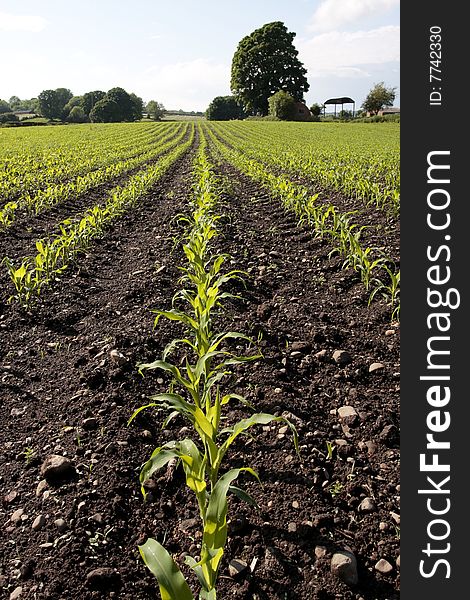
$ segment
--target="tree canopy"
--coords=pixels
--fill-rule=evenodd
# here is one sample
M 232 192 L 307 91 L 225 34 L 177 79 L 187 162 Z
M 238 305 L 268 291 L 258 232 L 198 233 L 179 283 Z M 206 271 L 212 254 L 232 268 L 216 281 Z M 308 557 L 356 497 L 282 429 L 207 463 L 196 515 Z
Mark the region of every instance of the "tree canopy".
M 269 114 L 281 120 L 290 120 L 294 118 L 295 101 L 292 96 L 283 90 L 280 90 L 268 99 L 269 110 Z
M 0 99 L 0 113 L 6 113 L 11 111 L 12 110 L 11 103 L 8 102 L 4 100 Z
M 58 88 L 55 90 L 43 90 L 38 96 L 39 111 L 43 117 L 50 119 L 64 119 L 64 108 L 65 106 L 73 96 L 72 92 L 65 88 Z
M 231 73 L 231 89 L 244 107 L 249 113 L 266 115 L 268 111 L 268 98 L 280 90 L 287 92 L 297 101 L 303 101 L 303 95 L 310 89 L 306 76 L 306 69 L 298 58 L 298 52 L 293 44 L 293 40 L 296 34 L 288 31 L 286 26 L 281 22 L 271 22 L 256 30 L 241 40 L 233 57 Z
M 96 103 L 104 98 L 106 94 L 104 91 L 98 90 L 87 92 L 81 97 L 81 105 L 86 115 L 88 116 Z
M 154 100 L 150 100 L 146 106 L 146 111 L 151 119 L 158 121 L 163 117 L 165 110 L 164 105 Z
M 89 116 L 90 122 L 117 122 L 121 120 L 121 110 L 117 102 L 106 97 L 105 97 L 96 103 L 90 112 Z
M 386 88 L 384 82 L 380 82 L 373 87 L 362 104 L 362 108 L 366 111 L 376 116 L 380 110 L 386 106 L 392 106 L 396 95 L 396 88 Z
M 234 96 L 218 96 L 213 99 L 206 111 L 206 118 L 209 120 L 224 120 L 241 119 L 245 115 L 242 107 Z

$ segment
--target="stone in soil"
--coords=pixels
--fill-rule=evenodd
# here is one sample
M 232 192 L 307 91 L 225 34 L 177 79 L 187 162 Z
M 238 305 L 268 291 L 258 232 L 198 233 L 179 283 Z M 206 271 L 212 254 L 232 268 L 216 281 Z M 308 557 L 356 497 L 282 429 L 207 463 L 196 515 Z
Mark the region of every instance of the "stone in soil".
M 86 579 L 87 585 L 92 589 L 105 591 L 119 587 L 121 580 L 120 574 L 112 568 L 106 567 L 99 567 L 87 573 Z
M 72 476 L 76 473 L 75 468 L 69 459 L 63 456 L 57 455 L 51 455 L 46 458 L 41 467 L 40 472 L 41 476 L 47 480 L 56 482 Z
M 331 573 L 350 586 L 355 586 L 358 582 L 357 562 L 353 553 L 344 550 L 334 554 L 331 560 Z
M 236 577 L 242 574 L 247 570 L 248 566 L 248 565 L 244 560 L 238 559 L 234 559 L 230 561 L 229 566 L 229 573 L 231 577 Z
M 363 499 L 359 505 L 359 511 L 362 512 L 367 513 L 374 512 L 376 509 L 376 505 L 372 498 L 368 497 L 367 497 Z
M 335 363 L 341 366 L 344 366 L 351 363 L 352 359 L 351 355 L 347 351 L 343 350 L 336 350 L 333 354 L 333 359 Z
M 386 560 L 382 558 L 376 563 L 374 568 L 379 572 L 383 574 L 387 574 L 391 572 L 393 570 L 393 566 Z
M 358 417 L 358 413 L 354 407 L 348 405 L 338 408 L 338 414 L 342 422 L 347 425 L 353 425 L 356 421 Z

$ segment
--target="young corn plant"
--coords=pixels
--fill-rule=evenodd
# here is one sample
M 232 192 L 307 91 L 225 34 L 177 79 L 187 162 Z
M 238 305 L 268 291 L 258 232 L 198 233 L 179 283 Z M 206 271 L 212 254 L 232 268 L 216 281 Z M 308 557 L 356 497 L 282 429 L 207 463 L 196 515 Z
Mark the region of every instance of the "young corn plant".
M 18 269 L 7 256 L 1 261 L 6 267 L 15 288 L 16 293 L 9 297 L 9 302 L 17 301 L 21 306 L 27 310 L 29 309 L 34 298 L 38 296 L 43 282 L 41 280 L 35 268 L 31 266 L 30 258 L 24 259 Z
M 226 282 L 241 275 L 238 271 L 220 272 L 226 256 L 210 253 L 210 242 L 217 233 L 215 227 L 218 217 L 212 213 L 217 198 L 215 177 L 205 154 L 204 140 L 198 156 L 195 171 L 197 179 L 194 189 L 194 213 L 185 221 L 190 226 L 183 249 L 187 260 L 181 281 L 187 286 L 175 295 L 173 308 L 168 311 L 157 311 L 156 324 L 161 317 L 181 323 L 188 333 L 186 338 L 173 340 L 165 349 L 161 360 L 139 365 L 140 371 L 159 369 L 169 373 L 172 379 L 169 391 L 151 397 L 151 403 L 137 409 L 131 417 L 131 422 L 141 410 L 151 407 L 170 412 L 164 422 L 164 426 L 175 416 L 182 415 L 192 426 L 197 438 L 170 442 L 156 449 L 141 470 L 140 479 L 144 498 L 146 494 L 144 484 L 156 472 L 175 459 L 182 464 L 187 487 L 195 493 L 202 525 L 202 543 L 199 561 L 187 556 L 186 562 L 194 571 L 200 583 L 199 599 L 204 600 L 216 600 L 216 583 L 227 538 L 227 495 L 230 491 L 245 500 L 252 501 L 248 494 L 232 484 L 244 471 L 258 479 L 257 473 L 249 466 L 229 470 L 221 474 L 222 461 L 235 440 L 255 425 L 265 425 L 274 421 L 285 421 L 292 430 L 296 450 L 298 446 L 296 428 L 285 419 L 265 413 L 256 413 L 230 426 L 222 427 L 223 409 L 232 399 L 247 404 L 244 398 L 234 393 L 223 394 L 220 381 L 229 373 L 231 366 L 259 359 L 260 355 L 237 356 L 225 348 L 232 339 L 252 343 L 246 335 L 235 332 L 216 332 L 213 328 L 213 312 L 229 294 L 223 290 Z M 194 596 L 180 569 L 165 548 L 156 539 L 149 539 L 138 548 L 145 563 L 157 579 L 162 600 L 192 600 Z M 181 368 L 169 361 L 169 357 L 176 349 L 185 350 L 187 355 Z
M 387 303 L 392 309 L 391 320 L 399 320 L 400 314 L 400 270 L 395 271 L 390 267 L 383 263 L 380 268 L 386 272 L 388 277 L 388 281 L 377 280 L 377 285 L 370 294 L 368 303 L 370 304 L 378 293 L 385 299 Z

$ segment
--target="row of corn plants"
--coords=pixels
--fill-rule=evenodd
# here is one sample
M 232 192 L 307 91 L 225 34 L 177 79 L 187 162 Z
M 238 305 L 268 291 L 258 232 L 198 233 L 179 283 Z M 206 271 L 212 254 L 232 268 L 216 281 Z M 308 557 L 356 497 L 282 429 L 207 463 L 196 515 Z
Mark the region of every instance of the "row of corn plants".
M 175 126 L 168 123 L 134 123 L 130 124 L 101 124 L 69 126 L 57 126 L 53 128 L 19 128 L 3 129 L 0 133 L 0 200 L 7 201 L 27 192 L 33 193 L 53 183 L 67 180 L 92 170 L 104 167 L 119 159 L 129 158 L 143 151 L 161 132 Z
M 97 205 L 89 209 L 79 218 L 64 220 L 58 227 L 58 232 L 49 238 L 36 241 L 36 254 L 24 258 L 18 268 L 7 256 L 2 261 L 6 267 L 15 290 L 9 300 L 19 302 L 24 308 L 29 308 L 34 299 L 38 297 L 43 287 L 57 279 L 77 257 L 81 253 L 88 247 L 93 239 L 100 236 L 112 221 L 133 207 L 139 200 L 163 175 L 179 157 L 187 151 L 193 143 L 195 135 L 194 125 L 192 125 L 189 139 L 164 156 L 156 163 L 130 177 L 125 186 L 118 186 L 111 190 L 102 205 Z
M 251 178 L 267 188 L 272 195 L 280 199 L 286 209 L 293 211 L 298 217 L 300 223 L 309 223 L 319 238 L 327 238 L 335 244 L 331 254 L 337 253 L 344 258 L 343 268 L 353 268 L 369 293 L 369 303 L 379 295 L 390 307 L 392 319 L 398 319 L 400 310 L 400 273 L 392 259 L 386 256 L 382 249 L 362 245 L 361 235 L 368 226 L 361 226 L 351 221 L 355 211 L 343 213 L 339 211 L 331 204 L 318 202 L 319 194 L 313 194 L 303 185 L 294 183 L 287 177 L 272 173 L 260 161 L 248 158 L 244 153 L 223 143 L 221 139 L 209 128 L 209 134 L 215 150 L 219 155 Z
M 30 214 L 38 214 L 51 207 L 72 198 L 78 197 L 92 189 L 116 178 L 148 162 L 157 158 L 162 154 L 177 145 L 186 134 L 188 126 L 187 124 L 174 128 L 162 130 L 161 135 L 157 137 L 142 151 L 131 158 L 119 160 L 99 169 L 94 170 L 65 182 L 50 185 L 33 193 L 28 192 L 21 196 L 15 201 L 8 202 L 0 212 L 0 228 L 5 229 L 13 224 L 18 209 L 23 208 Z M 78 155 L 75 160 L 81 160 Z
M 291 123 L 251 123 L 247 128 L 246 123 L 231 122 L 226 124 L 216 124 L 215 128 L 225 139 L 246 153 L 249 157 L 256 158 L 261 156 L 264 163 L 294 175 L 300 175 L 310 180 L 316 187 L 327 190 L 337 190 L 352 198 L 358 199 L 398 216 L 400 207 L 399 128 L 398 124 L 388 124 L 382 129 L 367 124 L 357 127 L 352 127 L 348 124 L 326 123 L 299 124 Z
M 155 326 L 161 318 L 178 322 L 184 330 L 184 337 L 174 340 L 164 349 L 162 358 L 151 363 L 137 365 L 142 373 L 155 369 L 166 372 L 171 378 L 168 391 L 150 397 L 151 402 L 137 409 L 131 417 L 130 422 L 144 409 L 152 408 L 168 414 L 163 423 L 164 428 L 172 418 L 180 416 L 190 423 L 193 437 L 170 442 L 156 448 L 141 469 L 140 480 L 144 497 L 146 497 L 145 482 L 171 461 L 179 461 L 184 472 L 186 485 L 195 494 L 201 523 L 202 539 L 199 557 L 187 556 L 185 561 L 197 577 L 200 586 L 198 597 L 205 600 L 216 600 L 218 576 L 227 539 L 228 494 L 232 493 L 254 504 L 253 498 L 233 484 L 242 473 L 248 473 L 258 479 L 257 473 L 249 466 L 222 471 L 223 459 L 236 439 L 256 425 L 265 425 L 273 421 L 286 421 L 291 428 L 297 449 L 297 433 L 293 425 L 283 418 L 264 413 L 256 413 L 231 425 L 226 410 L 232 400 L 248 404 L 242 396 L 222 390 L 223 381 L 230 372 L 231 367 L 262 358 L 259 353 L 238 356 L 228 349 L 233 342 L 253 346 L 253 341 L 243 334 L 231 331 L 217 331 L 214 325 L 214 315 L 231 295 L 224 289 L 233 278 L 242 278 L 243 274 L 235 269 L 224 272 L 223 267 L 229 256 L 213 252 L 213 241 L 217 234 L 217 225 L 220 218 L 217 211 L 220 183 L 207 157 L 205 139 L 201 128 L 201 143 L 194 165 L 194 183 L 191 202 L 191 214 L 179 217 L 186 231 L 183 237 L 183 249 L 186 261 L 182 268 L 181 287 L 175 294 L 171 310 L 156 310 Z M 157 540 L 150 538 L 139 549 L 144 562 L 157 579 L 162 600 L 191 600 L 195 597 L 181 570 L 167 550 Z

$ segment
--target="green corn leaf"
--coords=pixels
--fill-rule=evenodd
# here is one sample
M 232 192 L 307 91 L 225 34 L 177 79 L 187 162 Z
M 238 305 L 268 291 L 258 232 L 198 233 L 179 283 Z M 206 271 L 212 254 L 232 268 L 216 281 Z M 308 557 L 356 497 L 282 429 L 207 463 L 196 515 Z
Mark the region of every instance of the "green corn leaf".
M 172 411 L 163 421 L 161 429 L 165 429 L 172 420 L 180 414 L 180 412 L 175 410 L 176 411 Z
M 229 332 L 221 334 L 214 337 L 212 344 L 209 349 L 209 352 L 215 351 L 222 342 L 229 339 L 238 339 L 247 341 L 249 343 L 254 343 L 251 338 L 243 334 L 235 332 Z
M 16 279 L 23 279 L 26 274 L 26 265 L 24 261 L 19 268 L 15 271 L 14 272 L 13 277 Z
M 186 388 L 191 387 L 190 382 L 184 378 L 181 374 L 180 370 L 175 366 L 170 363 L 161 360 L 157 360 L 151 363 L 140 363 L 136 365 L 140 373 L 144 370 L 160 369 L 171 373 L 176 381 L 181 385 Z
M 206 512 L 203 540 L 207 547 L 214 552 L 224 548 L 227 536 L 227 525 L 226 521 L 227 509 L 227 493 L 232 482 L 244 471 L 248 472 L 259 480 L 257 473 L 249 467 L 230 470 L 219 478 L 211 493 Z
M 127 425 L 131 425 L 130 424 L 135 418 L 139 413 L 148 408 L 154 407 L 158 405 L 155 403 L 150 403 L 146 405 L 144 405 L 135 410 L 131 417 L 129 419 Z
M 138 547 L 141 555 L 146 565 L 157 579 L 162 600 L 195 600 L 193 595 L 181 571 L 165 548 L 155 540 L 150 537 L 146 543 Z
M 229 487 L 229 491 L 243 501 L 259 510 L 260 510 L 260 508 L 258 504 L 252 497 L 252 496 L 245 491 L 235 486 L 231 485 Z
M 142 488 L 142 494 L 146 497 L 146 492 L 143 485 L 154 473 L 163 467 L 174 458 L 180 459 L 181 453 L 174 449 L 175 442 L 171 442 L 165 446 L 156 448 L 153 452 L 149 460 L 142 467 L 139 478 Z
M 163 361 L 166 361 L 167 356 L 177 348 L 180 344 L 189 346 L 194 352 L 198 352 L 196 347 L 189 339 L 183 338 L 185 339 L 175 339 L 170 342 L 165 348 L 162 354 Z
M 194 558 L 190 556 L 185 556 L 185 564 L 191 567 L 194 571 L 200 583 L 203 590 L 207 592 L 208 591 L 208 585 L 205 578 L 202 568 L 199 562 L 197 562 Z
M 293 434 L 295 450 L 299 453 L 298 444 L 298 436 L 297 431 L 294 425 L 284 417 L 276 417 L 267 413 L 257 413 L 248 418 L 241 420 L 232 427 L 226 428 L 219 433 L 230 433 L 230 435 L 222 445 L 219 450 L 218 465 L 230 446 L 239 435 L 254 425 L 266 425 L 273 421 L 281 421 L 286 423 L 290 428 Z

